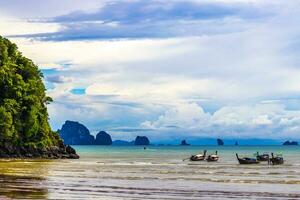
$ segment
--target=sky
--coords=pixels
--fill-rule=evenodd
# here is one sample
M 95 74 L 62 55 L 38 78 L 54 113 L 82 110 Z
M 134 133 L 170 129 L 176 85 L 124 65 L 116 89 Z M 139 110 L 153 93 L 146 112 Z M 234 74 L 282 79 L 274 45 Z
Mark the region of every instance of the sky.
M 66 120 L 79 121 L 88 127 L 93 134 L 101 130 L 111 133 L 113 139 L 131 139 L 138 135 L 146 135 L 153 141 L 168 141 L 193 138 L 212 138 L 219 137 L 227 139 L 237 138 L 280 139 L 300 139 L 300 21 L 300 0 L 184 0 L 52 0 L 0 0 L 0 35 L 5 36 L 17 44 L 25 56 L 33 60 L 43 72 L 48 95 L 55 100 L 48 108 L 51 126 L 55 130 L 59 129 Z

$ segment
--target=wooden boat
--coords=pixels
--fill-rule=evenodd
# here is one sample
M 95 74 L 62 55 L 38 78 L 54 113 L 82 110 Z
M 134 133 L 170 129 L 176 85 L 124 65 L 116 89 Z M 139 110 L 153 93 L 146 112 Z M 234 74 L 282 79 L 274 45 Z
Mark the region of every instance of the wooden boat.
M 193 155 L 189 158 L 191 162 L 192 161 L 201 161 L 205 160 L 207 150 L 204 150 L 203 154 L 199 154 Z
M 256 159 L 261 162 L 266 161 L 268 161 L 269 163 L 270 157 L 268 153 L 261 154 L 260 155 L 258 151 L 256 154 Z
M 284 160 L 282 156 L 280 155 L 275 155 L 275 157 L 273 153 L 271 153 L 271 155 L 270 162 L 274 165 L 279 165 L 284 164 Z
M 236 156 L 239 162 L 239 164 L 257 164 L 260 162 L 255 158 L 251 158 L 247 157 L 239 158 L 238 154 L 236 152 Z
M 215 154 L 212 154 L 208 156 L 206 160 L 208 161 L 206 162 L 214 162 L 218 161 L 219 158 L 218 153 L 216 150 Z

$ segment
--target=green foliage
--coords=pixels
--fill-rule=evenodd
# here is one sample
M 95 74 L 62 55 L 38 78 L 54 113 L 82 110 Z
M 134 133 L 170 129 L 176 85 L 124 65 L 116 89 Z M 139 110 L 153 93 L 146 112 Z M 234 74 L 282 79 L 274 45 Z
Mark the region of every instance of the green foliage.
M 41 147 L 48 147 L 53 145 L 57 145 L 60 140 L 56 133 L 52 132 L 48 122 L 48 114 L 46 105 L 53 101 L 51 98 L 46 96 L 45 89 L 42 79 L 42 74 L 34 63 L 29 59 L 25 57 L 18 51 L 17 46 L 7 39 L 0 37 L 0 143 L 7 142 L 12 142 L 18 145 L 22 145 L 26 146 L 31 145 Z
M 14 131 L 13 128 L 13 118 L 11 113 L 7 111 L 4 107 L 1 106 L 0 109 L 0 130 L 1 136 L 0 134 L 0 139 L 10 139 L 12 136 Z

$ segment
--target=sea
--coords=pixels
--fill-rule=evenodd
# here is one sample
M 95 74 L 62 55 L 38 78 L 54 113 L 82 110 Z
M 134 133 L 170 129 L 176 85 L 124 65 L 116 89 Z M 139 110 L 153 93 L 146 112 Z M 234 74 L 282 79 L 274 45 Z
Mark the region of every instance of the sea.
M 0 199 L 85 199 L 124 200 L 148 199 L 152 200 L 161 199 L 171 200 L 220 199 L 300 199 L 300 146 L 149 146 L 145 149 L 141 146 L 74 146 L 81 158 L 77 160 L 0 160 Z M 284 165 L 275 166 L 262 163 L 255 165 L 239 165 L 235 153 L 245 156 L 252 156 L 257 150 L 261 153 L 268 152 L 281 153 L 285 161 Z M 217 162 L 208 162 L 204 161 L 194 162 L 183 160 L 193 154 L 202 153 L 204 149 L 210 154 L 217 151 L 221 159 Z

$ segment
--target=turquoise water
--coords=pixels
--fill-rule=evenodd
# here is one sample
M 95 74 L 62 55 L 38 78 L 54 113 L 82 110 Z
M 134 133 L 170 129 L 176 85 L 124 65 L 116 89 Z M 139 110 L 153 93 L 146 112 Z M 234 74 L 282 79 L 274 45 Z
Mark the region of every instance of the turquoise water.
M 82 158 L 78 160 L 56 160 L 52 161 L 34 160 L 0 160 L 0 197 L 4 198 L 53 199 L 300 199 L 300 147 L 296 146 L 186 146 L 150 146 L 144 151 L 143 147 L 129 146 L 74 146 Z M 256 165 L 239 165 L 235 157 L 235 153 L 252 156 L 257 151 L 262 153 L 267 152 L 282 153 L 286 164 L 279 166 L 273 166 L 263 163 Z M 208 154 L 218 151 L 221 159 L 217 163 L 183 161 L 184 158 L 188 157 L 192 154 L 201 153 L 204 149 L 208 150 Z

